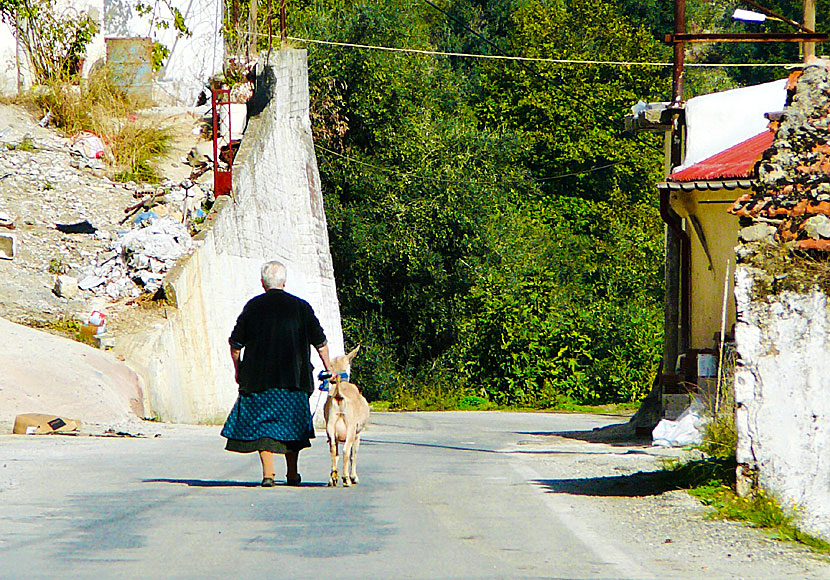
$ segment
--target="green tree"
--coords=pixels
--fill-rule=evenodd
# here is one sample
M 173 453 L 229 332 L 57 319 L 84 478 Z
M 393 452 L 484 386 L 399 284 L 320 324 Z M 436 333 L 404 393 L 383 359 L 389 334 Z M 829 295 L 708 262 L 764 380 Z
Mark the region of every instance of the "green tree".
M 346 341 L 366 345 L 357 368 L 360 383 L 372 398 L 437 400 L 436 393 L 483 396 L 499 404 L 547 407 L 568 400 L 591 402 L 637 399 L 651 380 L 659 343 L 661 225 L 654 204 L 653 184 L 659 171 L 661 154 L 656 141 L 621 134 L 622 116 L 635 101 L 658 95 L 667 80 L 644 67 L 567 68 L 557 65 L 524 65 L 313 46 L 309 50 L 313 127 L 319 156 Z M 647 33 L 619 16 L 615 6 L 589 0 L 564 5 L 535 2 L 463 2 L 439 4 L 329 1 L 302 6 L 292 17 L 296 35 L 359 44 L 496 53 L 503 48 L 519 55 L 576 58 L 651 59 L 659 48 Z

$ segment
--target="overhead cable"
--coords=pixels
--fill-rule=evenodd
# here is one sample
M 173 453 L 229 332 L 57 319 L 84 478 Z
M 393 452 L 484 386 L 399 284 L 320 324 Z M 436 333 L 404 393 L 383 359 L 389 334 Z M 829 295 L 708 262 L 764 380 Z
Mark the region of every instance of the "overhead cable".
M 446 179 L 429 177 L 415 173 L 397 171 L 362 161 L 352 157 L 336 152 L 319 145 L 315 144 L 315 149 L 336 156 L 353 163 L 396 176 L 411 178 L 440 183 L 487 185 L 493 185 L 497 182 L 456 179 Z M 544 182 L 567 178 L 591 173 L 616 166 L 623 161 L 617 161 L 615 162 L 582 170 L 550 177 L 538 178 L 530 176 L 530 180 L 536 182 Z M 502 180 L 498 183 L 524 183 L 524 180 L 514 179 L 509 180 Z
M 310 39 L 295 37 L 287 37 L 288 40 L 311 44 L 320 44 L 340 47 L 426 55 L 498 60 L 560 64 L 614 66 L 672 67 L 674 63 L 668 62 L 634 61 L 612 61 L 573 59 L 560 59 L 537 57 L 525 57 L 505 55 L 488 55 L 405 48 L 400 48 Z M 713 68 L 789 67 L 801 65 L 803 63 L 685 63 L 684 67 Z

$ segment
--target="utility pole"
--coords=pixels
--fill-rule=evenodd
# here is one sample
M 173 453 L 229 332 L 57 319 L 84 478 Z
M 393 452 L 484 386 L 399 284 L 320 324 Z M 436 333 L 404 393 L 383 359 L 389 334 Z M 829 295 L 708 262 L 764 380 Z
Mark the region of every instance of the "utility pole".
M 803 26 L 811 31 L 815 31 L 816 17 L 815 0 L 803 0 Z M 815 42 L 805 42 L 803 45 L 803 55 L 805 63 L 810 58 L 815 56 Z
M 250 0 L 249 18 L 248 27 L 249 33 L 247 57 L 249 62 L 255 60 L 257 57 L 257 8 L 257 0 Z

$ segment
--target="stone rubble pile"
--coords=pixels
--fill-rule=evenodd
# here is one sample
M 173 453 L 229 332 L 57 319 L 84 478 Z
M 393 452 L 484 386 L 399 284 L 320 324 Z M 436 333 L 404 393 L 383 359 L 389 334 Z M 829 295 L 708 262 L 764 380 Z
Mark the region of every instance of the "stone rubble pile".
M 1 310 L 14 319 L 16 312 L 59 312 L 62 304 L 79 306 L 78 302 L 97 297 L 108 300 L 137 297 L 143 292 L 155 293 L 160 288 L 164 274 L 192 248 L 191 233 L 206 216 L 205 209 L 214 201 L 210 175 L 178 182 L 167 181 L 159 185 L 113 182 L 104 173 L 105 166 L 97 137 L 90 134 L 79 134 L 73 139 L 63 138 L 20 115 L 11 115 L 6 126 L 0 125 L 0 233 L 15 239 L 15 255 L 7 260 L 0 286 L 0 300 L 8 305 Z
M 801 70 L 792 74 L 788 82 L 788 100 L 778 126 L 772 147 L 766 151 L 757 171 L 758 177 L 751 194 L 746 194 L 736 201 L 729 212 L 754 222 L 740 233 L 745 244 L 771 238 L 783 243 L 792 242 L 800 249 L 830 250 L 830 138 L 830 113 L 827 106 L 830 101 L 830 61 L 816 60 Z
M 89 270 L 87 276 L 78 282 L 78 287 L 82 290 L 91 290 L 98 295 L 105 295 L 114 300 L 123 297 L 138 297 L 143 291 L 155 293 L 161 286 L 164 274 L 183 256 L 192 248 L 192 241 L 187 227 L 168 216 L 163 217 L 151 217 L 141 220 L 134 229 L 127 232 L 114 242 L 110 250 L 101 252 L 97 257 L 97 264 Z

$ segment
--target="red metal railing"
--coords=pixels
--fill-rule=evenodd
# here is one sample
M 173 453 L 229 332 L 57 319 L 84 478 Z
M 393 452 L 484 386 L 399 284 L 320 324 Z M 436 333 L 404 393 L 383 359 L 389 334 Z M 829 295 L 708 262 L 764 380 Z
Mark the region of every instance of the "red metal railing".
M 233 182 L 232 176 L 233 172 L 233 161 L 234 153 L 232 135 L 230 89 L 219 89 L 211 89 L 212 95 L 213 127 L 213 159 L 214 181 L 214 196 L 231 194 Z M 219 170 L 219 157 L 221 150 L 219 143 L 220 115 L 220 107 L 224 107 L 226 111 L 227 127 L 227 138 L 228 156 L 227 160 L 228 170 Z

